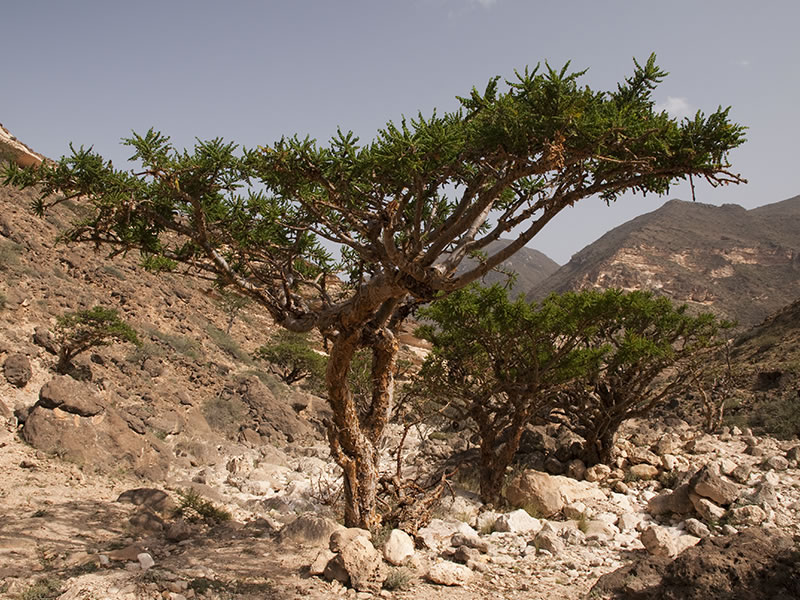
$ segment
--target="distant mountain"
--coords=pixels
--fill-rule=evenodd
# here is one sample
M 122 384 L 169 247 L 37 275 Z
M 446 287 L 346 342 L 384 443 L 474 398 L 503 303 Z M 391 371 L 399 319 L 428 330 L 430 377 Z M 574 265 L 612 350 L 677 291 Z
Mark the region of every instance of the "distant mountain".
M 509 296 L 513 298 L 536 287 L 559 269 L 559 265 L 540 251 L 531 248 L 523 247 L 508 260 L 501 264 L 501 271 L 493 271 L 484 276 L 481 281 L 484 285 L 491 285 L 495 283 L 505 284 L 509 278 L 508 273 L 516 273 L 516 278 L 509 291 Z M 497 252 L 512 242 L 512 240 L 500 239 L 490 244 L 486 249 L 487 254 L 491 255 Z M 473 267 L 476 263 L 475 259 L 464 259 L 458 272 L 463 272 Z
M 652 289 L 675 300 L 707 308 L 728 318 L 735 318 L 743 325 L 755 325 L 768 315 L 800 297 L 800 196 L 749 211 L 738 205 L 715 206 L 672 199 L 657 210 L 634 219 L 612 230 L 573 256 L 571 261 L 529 292 L 529 298 L 540 298 L 551 292 L 590 288 Z

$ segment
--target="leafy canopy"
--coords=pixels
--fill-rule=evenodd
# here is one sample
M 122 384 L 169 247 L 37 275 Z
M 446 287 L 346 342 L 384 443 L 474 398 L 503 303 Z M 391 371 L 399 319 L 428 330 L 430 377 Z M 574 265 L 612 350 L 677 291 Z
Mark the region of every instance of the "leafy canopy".
M 744 181 L 728 170 L 727 153 L 744 141 L 744 128 L 730 121 L 727 108 L 679 122 L 654 109 L 653 90 L 665 75 L 652 56 L 612 91 L 595 91 L 578 83 L 583 72 L 546 66 L 526 69 L 501 86 L 499 78 L 492 78 L 482 93 L 473 87 L 457 111 L 389 122 L 371 143 L 363 144 L 350 132 L 339 131 L 326 146 L 308 138 L 286 137 L 269 146 L 245 150 L 223 140 L 197 141 L 192 151 L 175 149 L 167 137 L 153 130 L 124 139 L 141 168 L 135 172 L 118 169 L 90 149 L 80 148 L 58 162 L 27 170 L 10 165 L 5 182 L 21 186 L 40 184 L 42 193 L 38 211 L 63 200 L 49 195 L 86 196 L 93 209 L 89 217 L 75 224 L 65 239 L 109 243 L 121 251 L 139 247 L 146 266 L 156 270 L 171 269 L 182 263 L 238 288 L 267 307 L 279 322 L 300 332 L 315 327 L 331 330 L 349 326 L 352 302 L 329 295 L 324 274 L 339 270 L 349 273 L 354 284 L 371 281 L 372 305 L 406 292 L 423 302 L 475 280 L 523 247 L 558 211 L 589 195 L 601 195 L 608 203 L 627 190 L 663 194 L 674 180 L 702 176 L 714 185 Z M 512 244 L 456 275 L 459 262 L 512 230 L 520 233 Z M 320 241 L 325 240 L 343 246 L 342 260 L 336 263 Z

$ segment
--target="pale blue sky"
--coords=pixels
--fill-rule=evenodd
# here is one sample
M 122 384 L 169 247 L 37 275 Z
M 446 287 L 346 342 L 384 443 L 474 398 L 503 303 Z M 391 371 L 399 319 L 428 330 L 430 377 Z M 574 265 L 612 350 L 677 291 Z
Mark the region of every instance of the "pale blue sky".
M 653 51 L 670 75 L 656 92 L 657 102 L 676 111 L 713 110 L 720 104 L 732 106 L 732 118 L 750 127 L 747 144 L 732 155 L 734 166 L 751 184 L 714 190 L 698 185 L 698 202 L 737 203 L 750 208 L 800 194 L 796 175 L 800 93 L 800 3 L 795 0 L 674 0 L 666 2 L 607 0 L 542 1 L 526 0 L 382 0 L 206 1 L 27 0 L 4 5 L 0 13 L 1 123 L 33 149 L 55 158 L 68 151 L 68 142 L 93 146 L 120 167 L 130 153 L 119 145 L 119 138 L 155 126 L 183 147 L 195 139 L 220 136 L 248 146 L 270 143 L 285 134 L 307 134 L 325 141 L 340 125 L 367 140 L 388 120 L 422 111 L 455 109 L 455 97 L 483 85 L 493 75 L 513 76 L 513 70 L 542 61 L 590 69 L 583 80 L 592 87 L 611 89 L 632 70 L 632 57 L 644 59 Z M 668 198 L 625 198 L 608 208 L 594 198 L 564 212 L 530 244 L 560 263 L 615 225 L 656 208 Z M 667 196 L 690 199 L 687 188 L 679 187 Z

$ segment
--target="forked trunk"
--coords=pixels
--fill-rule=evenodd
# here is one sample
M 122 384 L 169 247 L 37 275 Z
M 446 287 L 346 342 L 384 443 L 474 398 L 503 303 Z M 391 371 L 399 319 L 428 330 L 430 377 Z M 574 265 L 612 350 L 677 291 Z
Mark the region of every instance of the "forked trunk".
M 326 376 L 329 398 L 334 417 L 327 431 L 333 457 L 344 471 L 345 526 L 372 529 L 379 525 L 377 505 L 379 446 L 388 418 L 393 398 L 394 382 L 394 370 L 397 346 L 394 336 L 389 330 L 383 329 L 376 333 L 371 343 L 373 354 L 371 403 L 367 411 L 361 415 L 346 381 L 353 355 L 360 345 L 361 335 L 359 331 L 348 335 L 340 334 L 332 346 Z

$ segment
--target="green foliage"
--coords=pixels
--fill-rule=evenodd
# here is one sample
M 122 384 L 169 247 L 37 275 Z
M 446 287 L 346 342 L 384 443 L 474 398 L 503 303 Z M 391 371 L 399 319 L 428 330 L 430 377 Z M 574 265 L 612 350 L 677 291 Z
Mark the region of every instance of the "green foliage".
M 291 384 L 307 378 L 311 380 L 312 386 L 323 387 L 327 357 L 315 351 L 312 347 L 307 335 L 280 330 L 271 339 L 269 344 L 259 347 L 255 352 L 256 358 L 269 362 L 277 375 L 287 384 Z
M 723 342 L 721 332 L 731 327 L 732 323 L 720 321 L 710 313 L 690 315 L 686 305 L 676 306 L 666 297 L 658 297 L 648 291 L 623 292 L 618 289 L 602 292 L 582 292 L 588 298 L 595 298 L 597 309 L 593 314 L 593 328 L 585 337 L 585 345 L 602 349 L 602 358 L 562 389 L 556 399 L 557 412 L 571 429 L 586 439 L 584 460 L 590 464 L 609 461 L 615 434 L 622 422 L 632 417 L 648 415 L 653 408 L 688 385 L 694 376 L 705 368 L 711 355 Z
M 387 576 L 382 585 L 383 589 L 391 591 L 402 590 L 407 589 L 411 584 L 414 578 L 414 573 L 409 569 L 402 567 L 390 567 Z
M 53 577 L 45 577 L 39 579 L 22 592 L 21 596 L 21 600 L 50 600 L 58 597 L 63 592 L 63 586 L 61 581 Z
M 64 234 L 64 240 L 109 244 L 119 253 L 138 248 L 153 269 L 183 264 L 187 272 L 213 278 L 260 303 L 280 325 L 295 332 L 317 331 L 338 339 L 331 351 L 328 396 L 338 425 L 336 445 L 340 464 L 359 464 L 347 477 L 374 476 L 387 413 L 394 348 L 387 331 L 396 328 L 416 304 L 465 287 L 499 265 L 528 242 L 562 210 L 589 196 L 600 196 L 609 203 L 626 191 L 665 194 L 672 182 L 697 175 L 714 185 L 744 181 L 729 170 L 728 153 L 744 141 L 744 127 L 730 121 L 727 108 L 679 122 L 654 109 L 653 90 L 665 75 L 652 56 L 643 64 L 635 63 L 633 74 L 611 91 L 595 91 L 579 83 L 583 72 L 544 66 L 517 72 L 510 82 L 492 78 L 482 93 L 475 89 L 460 100 L 459 110 L 391 121 L 366 145 L 350 132 L 340 131 L 326 144 L 293 135 L 256 149 L 243 149 L 220 139 L 198 140 L 192 149 L 177 150 L 166 136 L 153 130 L 126 138 L 136 168 L 117 168 L 91 149 L 71 147 L 71 155 L 30 168 L 7 165 L 4 183 L 22 187 L 36 186 L 41 195 L 33 208 L 39 213 L 70 198 L 87 208 Z M 371 370 L 368 410 L 357 410 L 352 395 L 343 393 L 353 351 L 363 347 L 381 358 Z M 375 519 L 374 498 L 351 498 L 348 525 L 369 526 Z M 351 273 L 350 287 L 330 293 L 326 276 L 336 271 Z M 514 230 L 518 239 L 491 254 L 486 250 L 502 235 Z M 458 270 L 464 257 L 485 251 L 487 255 L 465 270 Z M 337 265 L 322 241 L 344 247 Z M 347 489 L 372 496 L 374 488 L 350 481 Z
M 113 342 L 128 342 L 138 346 L 140 343 L 135 331 L 120 318 L 116 310 L 96 306 L 91 309 L 68 313 L 58 318 L 55 330 L 55 337 L 59 347 L 59 357 L 58 368 L 59 372 L 64 372 L 75 356 L 91 348 L 109 345 Z
M 215 505 L 210 501 L 204 498 L 190 488 L 177 491 L 179 499 L 178 506 L 175 513 L 187 521 L 196 523 L 201 522 L 207 525 L 215 525 L 231 519 L 231 514 L 226 510 Z
M 450 419 L 473 424 L 481 439 L 481 493 L 486 501 L 495 502 L 502 486 L 503 475 L 513 459 L 523 429 L 529 421 L 547 411 L 550 391 L 575 377 L 600 360 L 604 349 L 583 344 L 584 337 L 593 329 L 595 309 L 593 298 L 573 293 L 550 297 L 540 304 L 527 303 L 522 297 L 513 302 L 508 299 L 506 290 L 498 285 L 486 288 L 473 285 L 441 299 L 419 312 L 430 324 L 418 328 L 417 334 L 433 343 L 433 349 L 420 371 L 422 386 Z

